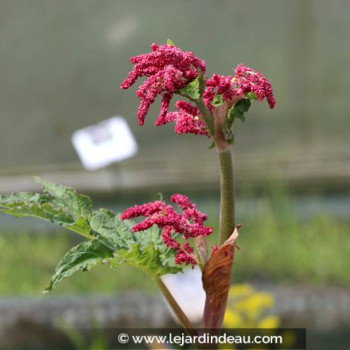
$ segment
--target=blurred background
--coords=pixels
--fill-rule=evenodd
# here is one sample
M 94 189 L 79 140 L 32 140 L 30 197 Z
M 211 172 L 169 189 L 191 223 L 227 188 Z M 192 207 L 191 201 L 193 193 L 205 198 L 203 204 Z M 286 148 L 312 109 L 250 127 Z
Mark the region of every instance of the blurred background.
M 350 317 L 350 275 L 348 271 L 350 251 L 350 137 L 350 112 L 348 90 L 350 74 L 350 2 L 346 0 L 289 0 L 206 1 L 69 0 L 0 0 L 0 193 L 40 190 L 33 181 L 33 174 L 76 188 L 92 197 L 96 207 L 107 207 L 118 212 L 133 204 L 156 199 L 161 191 L 166 199 L 173 192 L 186 193 L 210 218 L 210 224 L 216 228 L 219 209 L 217 155 L 205 137 L 174 134 L 172 125 L 153 127 L 159 108 L 159 100 L 152 108 L 143 127 L 138 126 L 136 114 L 139 102 L 134 89 L 123 91 L 118 86 L 132 68 L 129 57 L 149 51 L 151 42 L 164 43 L 169 37 L 180 47 L 207 61 L 207 73 L 231 74 L 234 67 L 241 62 L 262 72 L 272 84 L 277 102 L 275 109 L 270 111 L 266 102 L 254 104 L 245 123 L 237 122 L 234 149 L 237 196 L 237 221 L 246 225 L 240 230 L 239 247 L 234 268 L 233 283 L 253 286 L 257 290 L 268 292 L 275 301 L 270 310 L 283 327 L 307 327 L 311 349 L 348 349 Z M 88 324 L 128 324 L 139 326 L 166 324 L 172 321 L 151 280 L 141 272 L 130 267 L 121 267 L 119 273 L 100 268 L 65 281 L 49 295 L 41 296 L 58 260 L 79 238 L 58 228 L 28 219 L 16 220 L 0 214 L 0 328 L 2 349 L 84 349 L 89 345 L 70 340 L 80 336 L 57 330 L 57 322 L 80 326 Z M 125 116 L 139 146 L 139 152 L 132 158 L 95 171 L 87 171 L 82 166 L 70 140 L 76 130 L 115 116 Z

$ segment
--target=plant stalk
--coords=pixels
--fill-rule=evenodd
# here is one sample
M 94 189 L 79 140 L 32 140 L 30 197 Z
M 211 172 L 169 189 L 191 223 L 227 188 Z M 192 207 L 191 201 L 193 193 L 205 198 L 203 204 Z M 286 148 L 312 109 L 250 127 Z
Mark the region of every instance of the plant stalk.
M 161 279 L 161 278 L 157 276 L 158 277 L 154 277 L 156 283 L 157 283 L 158 287 L 167 301 L 169 305 L 175 314 L 182 325 L 186 330 L 190 336 L 194 336 L 197 335 L 190 321 L 185 314 L 174 298 L 169 290 Z
M 208 108 L 205 104 L 202 98 L 201 98 L 194 100 L 194 101 L 202 115 L 205 122 L 207 126 L 209 132 L 213 137 L 214 133 L 214 120 L 212 115 Z
M 234 230 L 235 226 L 235 199 L 234 186 L 233 165 L 231 151 L 230 149 L 219 154 L 220 160 L 220 220 L 219 243 L 219 247 L 230 237 Z
M 220 161 L 220 190 L 221 192 L 220 213 L 219 247 L 232 235 L 235 225 L 235 203 L 234 184 L 233 167 L 231 151 L 232 150 L 228 149 L 222 151 L 218 149 Z M 210 134 L 214 139 L 215 133 L 215 125 L 213 116 L 205 104 L 202 98 L 198 98 L 195 102 L 202 115 Z
M 218 108 L 214 117 L 205 104 L 202 98 L 195 101 L 195 102 L 207 126 L 208 130 L 214 141 L 219 154 L 220 164 L 220 217 L 219 240 L 219 251 L 209 261 L 204 267 L 203 272 L 203 287 L 206 293 L 206 297 L 205 308 L 201 328 L 211 328 L 214 332 L 219 330 L 222 326 L 227 303 L 231 272 L 234 255 L 234 248 L 228 241 L 235 229 L 235 204 L 234 181 L 232 156 L 230 146 L 222 132 L 222 128 L 226 119 L 227 111 L 223 108 Z M 224 270 L 223 266 L 227 267 Z M 223 253 L 220 253 L 221 249 Z

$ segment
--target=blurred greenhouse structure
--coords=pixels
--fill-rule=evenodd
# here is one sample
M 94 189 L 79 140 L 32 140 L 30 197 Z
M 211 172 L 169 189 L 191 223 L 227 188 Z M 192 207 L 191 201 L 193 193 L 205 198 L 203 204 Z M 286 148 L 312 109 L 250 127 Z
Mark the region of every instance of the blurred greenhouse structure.
M 204 136 L 174 134 L 173 125 L 154 127 L 160 101 L 153 105 L 142 128 L 138 125 L 136 114 L 139 102 L 134 89 L 123 91 L 119 86 L 131 68 L 129 57 L 148 52 L 152 42 L 163 43 L 170 37 L 177 46 L 206 60 L 208 73 L 229 74 L 241 62 L 263 73 L 271 81 L 277 103 L 272 111 L 266 103 L 256 103 L 248 114 L 245 123 L 238 122 L 235 128 L 234 163 L 238 198 L 237 219 L 245 225 L 240 232 L 239 245 L 242 249 L 236 258 L 233 282 L 253 285 L 259 291 L 269 291 L 275 298 L 275 312 L 284 326 L 306 327 L 314 336 L 312 345 L 319 349 L 347 349 L 345 340 L 350 324 L 350 278 L 348 272 L 350 249 L 350 110 L 348 89 L 350 78 L 350 0 L 300 0 L 245 0 L 140 1 L 136 0 L 0 0 L 0 195 L 15 191 L 39 191 L 32 174 L 72 187 L 92 196 L 95 206 L 107 207 L 119 212 L 134 202 L 143 202 L 177 192 L 188 194 L 209 217 L 210 224 L 217 227 L 219 177 L 216 150 L 209 149 L 210 141 Z M 28 334 L 33 331 L 30 315 L 40 324 L 52 322 L 53 316 L 85 326 L 89 301 L 98 311 L 92 312 L 98 321 L 138 319 L 139 326 L 148 321 L 151 306 L 159 304 L 154 285 L 142 272 L 126 267 L 117 274 L 99 269 L 65 282 L 49 296 L 40 297 L 40 292 L 48 281 L 57 261 L 79 239 L 63 230 L 28 219 L 21 221 L 0 215 L 0 335 L 7 326 Z M 117 115 L 125 118 L 138 144 L 138 153 L 131 158 L 94 171 L 84 170 L 71 141 L 74 132 Z M 25 347 L 10 337 L 0 344 L 1 349 L 45 349 L 42 344 Z M 151 322 L 173 322 L 165 307 L 160 306 Z
M 30 186 L 32 173 L 50 173 L 66 175 L 65 181 L 88 190 L 89 186 L 104 190 L 136 187 L 189 181 L 204 184 L 218 180 L 212 164 L 216 161 L 215 152 L 207 150 L 209 143 L 204 137 L 175 135 L 171 126 L 153 127 L 159 106 L 153 108 L 142 128 L 137 125 L 136 112 L 138 100 L 133 91 L 122 91 L 118 86 L 130 69 L 129 57 L 147 51 L 152 42 L 162 43 L 169 37 L 183 49 L 190 50 L 207 61 L 209 74 L 218 67 L 217 74 L 230 74 L 236 65 L 242 62 L 263 72 L 272 81 L 277 101 L 276 109 L 270 111 L 266 103 L 257 105 L 251 111 L 245 124 L 237 125 L 235 152 L 238 179 L 259 180 L 274 175 L 311 184 L 349 186 L 349 136 L 350 124 L 347 95 L 350 53 L 347 43 L 349 28 L 349 2 L 336 0 L 330 7 L 327 1 L 256 1 L 195 1 L 170 3 L 150 0 L 146 2 L 128 1 L 11 1 L 1 0 L 0 54 L 1 70 L 0 95 L 1 136 L 1 192 Z M 74 131 L 117 114 L 126 117 L 140 146 L 140 153 L 130 161 L 92 174 L 84 174 L 70 140 Z M 153 171 L 159 175 L 154 179 Z

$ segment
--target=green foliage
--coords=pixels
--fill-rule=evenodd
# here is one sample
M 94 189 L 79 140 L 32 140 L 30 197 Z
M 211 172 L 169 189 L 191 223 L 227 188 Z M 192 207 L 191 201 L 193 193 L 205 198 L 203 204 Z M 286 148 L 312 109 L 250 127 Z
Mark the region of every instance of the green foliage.
M 196 78 L 185 87 L 179 90 L 180 94 L 192 100 L 196 100 L 196 99 L 200 98 L 202 89 L 203 89 L 202 84 L 202 73 L 201 69 L 198 69 L 198 74 Z
M 132 234 L 131 236 L 134 240 L 134 242 L 130 242 L 127 247 L 117 250 L 114 255 L 114 259 L 110 260 L 111 267 L 113 267 L 124 262 L 144 269 L 148 272 L 155 275 L 161 275 L 169 273 L 175 273 L 181 271 L 181 267 L 175 263 L 175 252 L 167 247 L 161 239 L 160 230 L 157 228 L 151 228 L 146 231 Z
M 166 42 L 167 45 L 171 46 L 175 46 L 174 42 L 170 39 L 168 38 Z
M 263 196 L 258 198 L 248 190 L 241 189 L 239 200 L 241 210 L 237 214 L 237 222 L 246 224 L 241 228 L 238 244 L 241 249 L 236 251 L 233 273 L 235 284 L 248 281 L 250 282 L 293 283 L 317 285 L 333 285 L 350 286 L 350 277 L 348 270 L 348 257 L 350 253 L 350 223 L 334 215 L 320 211 L 313 215 L 300 218 L 296 211 L 295 204 L 290 204 L 296 199 L 280 189 L 274 180 L 271 190 L 263 190 Z M 0 230 L 0 250 L 2 267 L 0 271 L 0 295 L 37 295 L 39 288 L 45 286 L 57 262 L 69 248 L 81 242 L 81 237 L 59 227 L 48 232 L 27 231 L 32 227 L 29 223 L 25 232 L 9 231 Z M 52 293 L 59 295 L 79 293 L 114 293 L 122 290 L 141 289 L 151 293 L 156 290 L 153 282 L 144 270 L 125 263 L 117 267 L 118 271 L 107 268 L 105 264 L 99 264 L 87 273 L 75 273 L 73 278 L 67 278 Z M 218 198 L 211 197 L 210 193 L 203 193 L 195 201 L 202 201 L 201 207 L 212 218 L 216 218 Z M 208 237 L 208 245 L 215 244 L 218 237 L 214 234 Z M 207 226 L 214 226 L 216 232 L 218 227 L 218 221 L 210 221 Z M 145 237 L 142 232 L 134 234 L 134 238 Z M 250 200 L 241 202 L 242 197 Z M 320 197 L 319 202 L 326 200 Z
M 249 109 L 251 105 L 251 101 L 247 98 L 248 99 L 242 99 L 238 101 L 229 109 L 227 119 L 224 127 L 223 130 L 226 140 L 228 140 L 232 145 L 234 142 L 234 138 L 233 127 L 235 119 L 239 119 L 244 122 L 245 120 L 245 115 L 244 115 Z
M 212 142 L 211 143 L 208 148 L 209 149 L 214 149 L 215 147 L 215 142 L 214 141 Z
M 132 233 L 131 228 L 111 211 L 104 209 L 92 210 L 92 201 L 86 196 L 76 193 L 73 189 L 62 186 L 37 178 L 38 182 L 43 185 L 44 192 L 40 194 L 24 193 L 14 193 L 9 196 L 0 196 L 0 211 L 16 217 L 33 217 L 43 219 L 60 225 L 92 240 L 81 243 L 69 251 L 59 263 L 46 291 L 51 290 L 58 282 L 78 271 L 87 271 L 96 266 L 103 263 L 114 269 L 122 263 L 127 263 L 141 268 L 153 275 L 162 275 L 168 273 L 175 273 L 181 270 L 181 267 L 175 264 L 175 252 L 165 246 L 160 237 L 159 229 L 150 229 L 137 234 Z
M 293 202 L 295 200 L 288 192 L 283 184 L 274 181 L 266 191 L 266 196 L 260 200 L 254 197 L 256 207 L 255 211 L 251 209 L 251 202 L 247 202 L 246 206 L 242 206 L 242 213 L 252 213 L 247 217 L 242 215 L 238 220 L 247 223 L 241 230 L 238 244 L 244 257 L 244 264 L 239 252 L 236 256 L 234 274 L 236 281 L 243 281 L 252 280 L 282 283 L 329 284 L 345 285 L 349 286 L 350 276 L 347 269 L 350 252 L 350 242 L 348 238 L 350 230 L 349 222 L 329 213 L 320 211 L 309 217 L 300 217 Z
M 94 234 L 91 230 L 89 223 L 92 213 L 92 202 L 88 197 L 78 194 L 72 189 L 54 184 L 36 177 L 36 181 L 43 185 L 44 193 L 38 194 L 22 192 L 14 193 L 8 196 L 0 196 L 0 211 L 7 214 L 17 217 L 30 217 L 39 218 L 62 226 L 70 230 L 80 234 L 88 238 L 93 238 Z
M 233 106 L 230 108 L 228 116 L 229 121 L 232 121 L 233 124 L 234 119 L 238 118 L 239 119 L 244 122 L 245 120 L 245 115 L 244 115 L 249 109 L 251 105 L 251 103 L 250 99 L 242 99 L 238 101 L 237 102 L 234 106 Z
M 77 193 L 74 189 L 70 188 L 47 181 L 38 177 L 35 177 L 36 181 L 43 186 L 44 191 L 45 191 L 51 196 L 54 201 L 54 205 L 64 210 L 69 210 L 72 214 L 74 218 L 85 217 L 90 218 L 92 211 L 92 202 L 90 198 L 84 195 Z
M 220 94 L 216 94 L 214 97 L 212 102 L 210 103 L 215 107 L 217 107 L 224 104 L 223 96 Z
M 252 92 L 249 92 L 245 94 L 246 98 L 252 100 L 258 100 L 258 95 Z
M 74 328 L 68 324 L 66 324 L 63 322 L 56 322 L 56 326 L 67 336 L 74 346 L 75 350 L 85 350 L 108 349 L 108 338 L 107 336 L 99 326 L 100 326 L 98 322 L 92 319 L 90 323 L 90 328 L 92 333 L 92 337 L 90 339 L 86 339 L 86 334 L 85 337 L 83 332 L 77 328 Z
M 51 280 L 48 286 L 46 287 L 45 292 L 52 290 L 61 280 L 70 276 L 77 271 L 88 271 L 97 265 L 102 263 L 104 259 L 109 259 L 113 258 L 113 250 L 103 238 L 95 239 L 89 241 L 80 243 L 80 244 L 68 251 L 61 261 L 59 262 L 54 275 Z
M 24 232 L 0 230 L 0 250 L 2 267 L 0 271 L 0 295 L 28 296 L 36 296 L 47 285 L 58 262 L 70 248 L 82 242 L 82 236 L 72 234 L 68 231 L 54 226 L 42 225 L 48 227 L 48 231 L 40 232 L 30 230 L 34 227 L 29 224 Z M 66 294 L 89 293 L 93 294 L 100 293 L 114 293 L 118 291 L 142 288 L 146 292 L 154 291 L 156 287 L 153 281 L 145 271 L 128 264 L 123 264 L 118 267 L 118 271 L 108 268 L 103 264 L 98 264 L 87 273 L 78 272 L 74 274 L 74 278 L 68 278 L 59 284 L 59 288 L 55 288 L 51 293 L 58 295 Z

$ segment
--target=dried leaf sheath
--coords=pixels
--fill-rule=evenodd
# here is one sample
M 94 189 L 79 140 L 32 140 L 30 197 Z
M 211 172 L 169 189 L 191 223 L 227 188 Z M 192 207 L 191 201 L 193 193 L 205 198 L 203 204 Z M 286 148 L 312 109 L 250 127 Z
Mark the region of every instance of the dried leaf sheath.
M 233 263 L 235 243 L 238 236 L 238 230 L 240 226 L 238 225 L 230 237 L 218 250 L 205 265 L 202 278 L 203 283 L 203 287 L 206 293 L 206 299 L 203 319 L 201 327 L 204 328 L 221 328 L 226 308 L 228 294 Z

